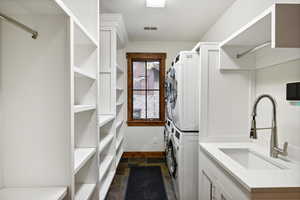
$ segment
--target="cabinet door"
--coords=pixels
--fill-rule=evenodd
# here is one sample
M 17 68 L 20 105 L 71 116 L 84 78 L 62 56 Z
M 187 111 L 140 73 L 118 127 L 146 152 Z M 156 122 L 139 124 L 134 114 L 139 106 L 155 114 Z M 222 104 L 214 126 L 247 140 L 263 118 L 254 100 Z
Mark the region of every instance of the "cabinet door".
M 201 185 L 200 192 L 199 197 L 200 195 L 200 200 L 213 200 L 212 195 L 213 197 L 212 191 L 213 193 L 213 185 L 211 180 L 206 174 L 203 170 L 202 172 L 201 177 Z
M 215 199 L 220 200 L 233 200 L 233 199 L 219 183 L 218 183 L 216 187 L 217 188 L 216 191 L 217 189 L 216 194 L 217 198 Z

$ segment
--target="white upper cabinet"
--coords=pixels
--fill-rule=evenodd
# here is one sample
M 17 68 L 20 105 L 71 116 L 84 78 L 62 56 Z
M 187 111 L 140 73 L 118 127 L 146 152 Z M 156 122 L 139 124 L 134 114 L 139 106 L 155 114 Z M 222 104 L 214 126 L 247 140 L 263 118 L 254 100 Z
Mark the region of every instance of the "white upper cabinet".
M 234 33 L 227 39 L 220 44 L 220 70 L 250 70 L 275 65 L 300 58 L 300 4 L 275 4 Z

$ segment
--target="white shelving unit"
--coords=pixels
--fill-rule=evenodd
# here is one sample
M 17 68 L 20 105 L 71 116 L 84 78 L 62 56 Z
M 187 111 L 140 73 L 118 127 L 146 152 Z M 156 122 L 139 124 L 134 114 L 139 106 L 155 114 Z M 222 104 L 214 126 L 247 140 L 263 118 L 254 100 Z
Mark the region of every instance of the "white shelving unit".
M 99 148 L 100 172 L 100 200 L 105 199 L 107 193 L 116 171 L 116 168 L 123 153 L 123 148 L 120 142 L 120 136 L 123 135 L 124 113 L 122 110 L 124 102 L 124 87 L 125 81 L 123 77 L 124 71 L 121 66 L 117 65 L 118 53 L 119 49 L 123 48 L 127 40 L 127 36 L 121 15 L 115 14 L 103 14 L 101 18 L 100 41 L 101 45 L 100 54 L 101 59 L 100 62 L 100 69 L 99 114 L 99 130 L 100 135 Z
M 281 4 L 279 3 L 272 6 L 233 34 L 227 39 L 220 44 L 220 70 L 254 70 L 258 68 L 262 68 L 298 59 L 300 58 L 300 41 L 299 37 L 300 31 L 300 4 Z
M 0 1 L 0 12 L 38 30 L 38 38 L 34 41 L 29 34 L 5 22 L 1 23 L 1 36 L 0 47 L 5 50 L 0 52 L 1 62 L 0 70 L 1 94 L 0 105 L 1 115 L 6 117 L 1 119 L 0 136 L 0 200 L 26 199 L 37 200 L 80 200 L 97 199 L 98 193 L 94 192 L 98 186 L 99 176 L 97 116 L 99 59 L 99 0 L 82 1 L 62 0 L 30 0 L 26 1 L 13 0 L 9 1 Z

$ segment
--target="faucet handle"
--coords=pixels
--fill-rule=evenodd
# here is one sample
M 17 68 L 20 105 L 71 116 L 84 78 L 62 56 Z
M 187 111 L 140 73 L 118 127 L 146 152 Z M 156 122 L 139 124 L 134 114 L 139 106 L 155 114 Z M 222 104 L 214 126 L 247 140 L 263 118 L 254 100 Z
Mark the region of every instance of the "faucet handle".
M 281 155 L 287 156 L 288 154 L 288 142 L 285 142 L 283 148 L 283 154 Z
M 278 156 L 279 154 L 283 156 L 288 156 L 288 142 L 285 142 L 283 146 L 283 149 L 276 147 L 274 147 L 274 150 Z

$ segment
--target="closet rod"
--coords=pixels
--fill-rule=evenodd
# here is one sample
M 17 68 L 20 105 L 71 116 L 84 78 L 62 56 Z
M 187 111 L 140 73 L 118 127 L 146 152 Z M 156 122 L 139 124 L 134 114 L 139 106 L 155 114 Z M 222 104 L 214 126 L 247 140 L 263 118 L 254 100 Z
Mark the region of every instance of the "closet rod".
M 35 39 L 37 39 L 38 35 L 38 32 L 21 23 L 12 18 L 5 15 L 1 13 L 0 14 L 0 19 L 3 20 L 4 20 L 24 30 L 27 32 L 31 33 L 32 34 L 32 38 Z
M 238 59 L 248 54 L 254 53 L 255 52 L 267 46 L 271 45 L 271 41 L 268 41 L 264 43 L 259 45 L 244 52 L 236 55 L 237 60 Z

